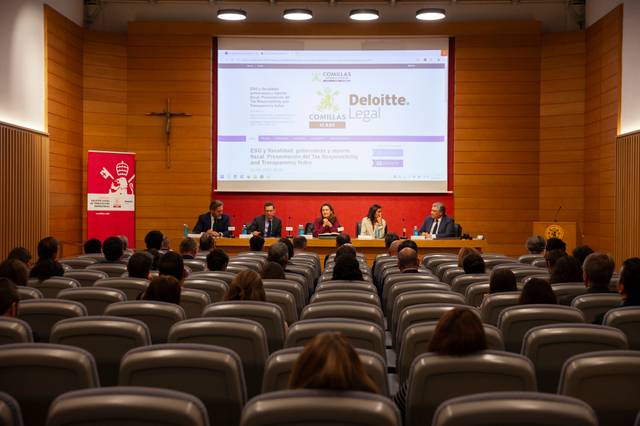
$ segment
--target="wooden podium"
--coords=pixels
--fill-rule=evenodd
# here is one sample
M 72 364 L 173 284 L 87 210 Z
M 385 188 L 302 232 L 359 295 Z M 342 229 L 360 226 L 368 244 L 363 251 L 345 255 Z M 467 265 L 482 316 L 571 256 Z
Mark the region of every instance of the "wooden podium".
M 547 222 L 533 222 L 533 235 L 538 235 L 543 236 L 546 240 L 553 237 L 559 238 L 565 242 L 567 246 L 567 252 L 571 253 L 576 246 L 576 222 L 557 222 L 549 221 Z

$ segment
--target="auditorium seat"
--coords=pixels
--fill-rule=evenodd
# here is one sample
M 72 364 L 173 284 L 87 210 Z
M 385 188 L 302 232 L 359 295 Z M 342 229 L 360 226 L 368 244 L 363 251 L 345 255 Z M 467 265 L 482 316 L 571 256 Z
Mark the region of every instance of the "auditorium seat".
M 519 304 L 520 292 L 518 291 L 513 291 L 511 292 L 501 292 L 492 294 L 488 294 L 483 299 L 480 305 L 481 316 L 482 322 L 493 325 L 497 325 L 499 315 L 505 308 L 515 306 Z
M 431 424 L 436 409 L 442 402 L 455 397 L 485 392 L 506 391 L 536 391 L 536 382 L 534 369 L 532 364 L 526 357 L 516 354 L 488 350 L 476 354 L 461 356 L 449 356 L 427 353 L 419 356 L 412 365 L 409 374 L 406 402 L 406 409 L 405 426 L 420 426 Z
M 408 378 L 410 368 L 413 361 L 420 355 L 428 352 L 428 347 L 437 326 L 437 321 L 431 321 L 429 322 L 417 323 L 412 325 L 405 330 L 401 340 L 400 351 L 397 359 L 397 369 L 399 377 L 401 383 L 404 383 Z M 498 328 L 488 324 L 483 324 L 487 342 L 488 349 L 499 351 L 504 351 L 504 343 L 502 334 Z
M 95 263 L 97 264 L 90 265 L 86 267 L 86 270 L 95 270 L 102 271 L 106 273 L 111 277 L 121 277 L 123 273 L 127 272 L 127 265 L 122 263 Z
M 28 343 L 33 342 L 33 336 L 31 328 L 28 323 L 20 319 L 4 316 L 0 316 L 0 345 L 19 343 Z
M 202 316 L 202 313 L 205 307 L 212 302 L 208 293 L 202 290 L 184 287 L 181 289 L 180 300 L 180 305 L 184 310 L 186 318 L 198 318 Z
M 539 275 L 548 275 L 549 271 L 545 268 L 536 268 L 528 267 L 527 268 L 525 264 L 523 268 L 512 269 L 513 274 L 519 282 L 523 281 L 526 277 L 534 275 L 538 276 Z
M 603 324 L 609 326 L 617 328 L 624 332 L 627 338 L 630 349 L 636 350 L 640 350 L 640 306 L 630 306 L 628 307 L 621 307 L 609 310 L 604 317 Z
M 10 395 L 4 392 L 0 392 L 0 424 L 4 426 L 23 426 L 23 421 L 21 412 L 20 407 L 16 400 Z
M 44 426 L 50 403 L 58 396 L 73 390 L 99 387 L 99 381 L 94 359 L 89 353 L 81 349 L 69 346 L 34 343 L 0 345 L 0 389 L 14 397 L 21 408 L 25 426 Z
M 348 318 L 373 322 L 384 329 L 384 316 L 380 308 L 366 303 L 346 301 L 335 301 L 333 302 L 319 302 L 307 305 L 303 310 L 300 318 L 303 320 L 326 318 Z
M 598 317 L 610 310 L 620 306 L 622 299 L 621 295 L 616 293 L 590 293 L 577 296 L 572 300 L 571 306 L 575 307 L 581 310 L 585 317 L 585 322 L 591 323 Z
M 185 314 L 183 309 L 178 305 L 171 303 L 155 301 L 127 301 L 112 304 L 107 307 L 105 311 L 105 315 L 131 318 L 139 320 L 146 324 L 149 330 L 153 344 L 166 343 L 169 330 L 173 324 L 185 319 Z
M 297 282 L 301 284 L 305 290 L 305 291 L 309 297 L 312 293 L 313 293 L 314 289 L 313 287 L 309 288 L 306 280 L 305 277 L 295 273 L 285 271 L 285 279 L 288 280 Z
M 601 352 L 586 353 L 574 356 L 567 360 L 562 369 L 558 390 L 559 394 L 577 398 L 589 404 L 594 410 L 598 417 L 600 426 L 632 425 L 640 409 L 640 355 L 640 351 L 599 351 Z
M 587 324 L 550 324 L 530 329 L 525 335 L 523 340 L 522 353 L 532 361 L 536 369 L 538 387 L 540 391 L 553 393 L 557 392 L 560 372 L 565 361 L 572 356 L 588 352 L 624 349 L 628 347 L 626 338 L 620 330 L 610 327 Z
M 193 272 L 189 277 L 189 279 L 193 279 L 216 280 L 220 280 L 225 282 L 228 286 L 236 275 L 235 273 L 224 271 L 203 271 L 201 272 Z
M 303 351 L 304 347 L 292 347 L 277 351 L 270 355 L 265 365 L 262 393 L 279 391 L 288 389 L 289 377 L 299 356 Z M 359 348 L 355 348 L 366 373 L 376 385 L 379 394 L 389 396 L 389 390 L 386 363 L 382 356 L 375 352 Z
M 95 281 L 101 279 L 110 277 L 106 272 L 95 270 L 85 270 L 74 270 L 65 272 L 64 276 L 75 279 L 79 282 L 81 287 L 89 287 L 93 286 Z
M 337 318 L 325 318 L 323 319 L 300 320 L 289 328 L 284 346 L 287 348 L 299 346 L 303 346 L 317 335 L 326 331 L 339 332 L 343 334 L 353 347 L 360 348 L 372 351 L 386 358 L 385 343 L 385 336 L 384 329 L 378 325 L 372 322 L 353 319 Z
M 65 289 L 69 289 L 76 288 L 80 287 L 80 283 L 76 280 L 72 278 L 64 277 L 58 277 L 56 276 L 33 284 L 32 287 L 38 289 L 42 293 L 44 298 L 56 298 L 61 290 Z
M 541 254 L 526 254 L 518 257 L 518 261 L 521 263 L 526 264 L 530 264 L 534 261 L 540 259 L 544 259 L 544 256 Z
M 95 425 L 106 426 L 129 425 L 195 426 L 209 426 L 207 411 L 201 400 L 187 393 L 163 389 L 127 386 L 128 387 L 111 387 L 81 391 L 69 392 L 59 397 L 52 403 L 47 422 L 47 426 L 62 426 Z
M 464 297 L 461 294 L 450 291 L 428 290 L 415 290 L 417 291 L 405 292 L 398 296 L 394 301 L 391 318 L 387 317 L 388 321 L 390 319 L 390 326 L 388 327 L 392 334 L 396 333 L 399 315 L 405 308 L 416 305 L 435 303 L 440 304 L 455 304 L 464 305 L 465 303 Z
M 351 301 L 370 304 L 377 307 L 380 307 L 380 300 L 377 294 L 368 291 L 350 290 L 344 289 L 346 290 L 335 290 L 318 292 L 313 295 L 309 303 L 315 303 L 339 301 Z
M 459 266 L 457 260 L 451 260 L 453 261 L 442 263 L 440 264 L 435 267 L 435 270 L 433 270 L 433 274 L 441 281 L 446 271 L 452 269 L 456 269 L 456 270 L 464 272 L 463 268 Z
M 72 300 L 81 303 L 87 310 L 88 315 L 103 315 L 107 306 L 113 303 L 125 301 L 127 300 L 125 293 L 120 290 L 110 288 L 94 287 L 81 287 L 79 288 L 71 288 L 62 290 L 58 294 L 58 298 L 64 300 Z
M 264 327 L 267 337 L 269 352 L 270 353 L 283 347 L 285 336 L 285 323 L 284 314 L 281 308 L 277 305 L 267 302 L 241 301 L 227 301 L 212 304 L 205 308 L 202 316 L 207 318 L 212 317 L 216 318 L 223 317 L 228 317 L 243 318 L 255 321 L 259 323 Z
M 97 263 L 97 259 L 88 257 L 77 257 L 73 258 L 59 259 L 59 263 L 70 266 L 74 270 L 83 270 L 88 266 Z
M 232 257 L 229 261 L 228 266 L 235 266 L 239 267 L 243 269 L 250 269 L 259 274 L 262 270 L 262 260 L 246 260 L 242 258 Z
M 484 299 L 490 292 L 490 282 L 476 282 L 468 286 L 465 291 L 465 300 L 468 305 L 476 307 L 479 307 Z
M 513 258 L 496 256 L 497 257 L 491 257 L 493 256 L 487 257 L 483 256 L 483 260 L 485 265 L 486 270 L 491 270 L 499 265 L 513 265 L 517 263 Z
M 225 295 L 228 290 L 229 286 L 225 281 L 218 279 L 208 279 L 194 278 L 190 277 L 183 281 L 183 288 L 194 289 L 205 291 L 209 296 L 211 303 L 222 301 Z
M 41 291 L 37 289 L 32 287 L 20 286 L 16 286 L 17 288 L 18 294 L 20 301 L 32 299 L 40 299 L 44 298 L 44 297 Z
M 94 287 L 102 287 L 115 289 L 123 291 L 129 301 L 137 300 L 146 289 L 149 283 L 149 281 L 145 279 L 122 277 L 111 277 L 98 280 L 94 282 Z
M 316 294 L 323 291 L 346 290 L 353 290 L 368 291 L 372 293 L 377 294 L 377 290 L 373 284 L 363 281 L 352 281 L 333 280 L 320 283 L 316 289 Z
M 267 342 L 267 336 L 263 326 L 255 321 L 239 318 L 221 318 L 194 319 L 182 321 L 174 325 L 169 332 L 168 343 L 185 343 L 206 344 L 224 347 L 233 351 L 239 356 L 242 362 L 247 391 L 249 398 L 259 394 L 261 388 L 265 362 L 269 354 Z
M 565 283 L 557 283 L 551 284 L 552 289 L 558 300 L 558 303 L 565 305 L 570 305 L 573 298 L 579 295 L 585 294 L 587 291 L 584 282 L 567 282 Z
M 465 272 L 463 268 L 459 267 L 454 267 L 456 268 L 449 268 L 447 269 L 443 272 L 441 281 L 447 283 L 451 285 L 454 279 L 465 274 Z
M 428 254 L 424 256 L 422 263 L 425 267 L 429 269 L 433 272 L 435 272 L 435 268 L 439 265 L 443 263 L 450 263 L 454 262 L 457 263 L 457 254 L 443 254 L 445 253 L 439 254 L 434 253 L 432 254 Z
M 516 425 L 539 426 L 598 426 L 598 422 L 594 412 L 588 405 L 577 399 L 563 396 L 532 392 L 488 392 L 449 399 L 441 404 L 437 409 L 434 415 L 432 426 L 512 426 Z
M 29 324 L 34 333 L 34 340 L 41 342 L 48 342 L 51 329 L 56 322 L 64 319 L 78 317 L 87 315 L 87 310 L 81 303 L 69 300 L 49 299 L 39 299 L 25 300 L 20 302 L 18 308 L 18 317 Z
M 247 403 L 243 410 L 240 426 L 268 426 L 285 425 L 292 426 L 315 425 L 331 425 L 329 424 L 356 426 L 401 426 L 400 414 L 394 403 L 387 397 L 366 392 L 331 391 L 298 389 L 268 393 L 258 396 Z
M 296 302 L 296 306 L 298 310 L 298 315 L 301 313 L 302 309 L 306 304 L 308 295 L 305 291 L 304 286 L 298 282 L 282 279 L 263 279 L 263 286 L 265 290 L 270 289 L 274 289 L 283 290 L 289 292 L 294 298 Z
M 476 314 L 480 319 L 480 311 L 476 308 L 467 305 L 459 304 L 443 304 L 434 303 L 430 304 L 424 304 L 411 306 L 404 309 L 399 313 L 397 325 L 396 329 L 396 333 L 392 335 L 393 341 L 393 346 L 398 354 L 399 352 L 401 339 L 404 332 L 410 325 L 421 322 L 438 321 L 443 314 L 455 308 L 468 309 Z
M 97 366 L 101 386 L 117 386 L 120 362 L 125 353 L 132 349 L 151 344 L 151 337 L 147 326 L 139 320 L 128 318 L 101 316 L 91 316 L 63 320 L 55 324 L 51 333 L 51 343 L 78 347 L 87 351 L 93 355 Z
M 575 308 L 558 305 L 533 304 L 529 305 L 514 306 L 506 308 L 500 313 L 497 326 L 502 331 L 505 342 L 505 346 L 506 350 L 511 352 L 520 353 L 523 339 L 527 331 L 535 327 L 544 325 L 560 323 L 584 323 L 584 317 L 582 312 Z
M 383 306 L 386 316 L 390 318 L 393 314 L 393 307 L 395 299 L 400 295 L 409 292 L 421 290 L 446 291 L 452 291 L 449 285 L 444 283 L 436 282 L 412 281 L 408 281 L 406 282 L 399 282 L 392 285 L 388 290 Z
M 419 273 L 398 273 L 390 275 L 384 280 L 382 287 L 382 294 L 381 294 L 383 303 L 385 303 L 389 291 L 392 286 L 397 283 L 406 282 L 414 282 L 418 281 L 427 282 L 441 282 L 438 278 L 431 274 L 418 272 Z
M 285 320 L 289 326 L 298 320 L 298 311 L 295 300 L 292 294 L 284 290 L 272 289 L 264 289 L 266 301 L 276 304 L 282 309 Z
M 463 274 L 455 277 L 451 283 L 451 287 L 452 291 L 459 293 L 464 295 L 468 286 L 474 283 L 479 282 L 485 282 L 489 281 L 489 274 Z
M 313 292 L 314 284 L 315 280 L 314 279 L 313 273 L 309 268 L 289 263 L 286 265 L 285 270 L 286 272 L 299 275 L 305 278 L 305 285 L 309 293 Z
M 241 360 L 235 352 L 222 347 L 198 344 L 163 344 L 131 350 L 122 359 L 119 378 L 119 386 L 134 386 L 155 387 L 185 392 L 199 398 L 206 407 L 211 425 L 236 426 L 239 421 L 241 410 L 247 399 Z
M 190 268 L 192 272 L 201 272 L 206 270 L 206 263 L 202 261 L 195 259 L 183 259 L 184 265 L 189 267 Z
M 266 262 L 267 256 L 268 258 L 268 253 L 264 251 L 243 251 L 238 253 L 235 257 L 240 257 L 257 258 L 262 259 Z
M 543 257 L 542 259 L 534 259 L 531 263 L 531 265 L 536 267 L 545 268 L 547 265 L 546 261 Z
M 317 264 L 313 257 L 297 257 L 295 256 L 288 260 L 291 264 L 298 265 L 308 268 L 312 271 L 314 279 L 317 279 L 321 274 L 321 270 L 319 262 Z

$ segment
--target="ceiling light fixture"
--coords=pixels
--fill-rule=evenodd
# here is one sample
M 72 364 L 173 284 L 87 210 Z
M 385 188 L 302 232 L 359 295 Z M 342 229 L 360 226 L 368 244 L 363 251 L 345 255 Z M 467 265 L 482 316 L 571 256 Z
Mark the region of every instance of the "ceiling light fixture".
M 222 20 L 229 21 L 241 21 L 247 19 L 247 14 L 244 10 L 238 9 L 219 9 L 217 13 L 217 17 Z
M 284 10 L 283 15 L 284 19 L 295 21 L 304 21 L 312 19 L 313 15 L 311 10 L 307 9 L 295 8 L 297 9 L 288 9 Z
M 360 21 L 373 21 L 379 19 L 379 12 L 375 9 L 353 9 L 349 15 L 350 19 Z
M 418 20 L 429 21 L 435 21 L 444 19 L 446 16 L 446 12 L 444 9 L 436 8 L 425 8 L 417 11 L 416 13 L 416 17 Z

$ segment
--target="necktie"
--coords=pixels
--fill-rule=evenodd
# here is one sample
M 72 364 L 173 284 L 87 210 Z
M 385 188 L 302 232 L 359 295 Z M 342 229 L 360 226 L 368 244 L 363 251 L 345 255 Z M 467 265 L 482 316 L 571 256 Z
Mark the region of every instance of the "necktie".
M 267 223 L 267 228 L 265 233 L 266 235 L 266 237 L 270 237 L 271 235 L 272 222 L 270 219 Z
M 431 234 L 437 234 L 438 225 L 439 221 L 439 219 L 435 219 L 432 226 Z

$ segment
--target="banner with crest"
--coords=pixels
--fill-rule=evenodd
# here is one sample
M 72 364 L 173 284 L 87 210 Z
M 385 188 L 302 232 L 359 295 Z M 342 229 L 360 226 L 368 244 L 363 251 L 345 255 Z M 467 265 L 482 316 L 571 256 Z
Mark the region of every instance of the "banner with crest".
M 88 151 L 87 174 L 87 239 L 96 238 L 103 241 L 110 236 L 127 236 L 129 248 L 135 248 L 135 153 L 130 153 L 99 151 Z

